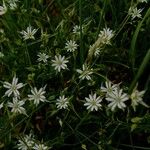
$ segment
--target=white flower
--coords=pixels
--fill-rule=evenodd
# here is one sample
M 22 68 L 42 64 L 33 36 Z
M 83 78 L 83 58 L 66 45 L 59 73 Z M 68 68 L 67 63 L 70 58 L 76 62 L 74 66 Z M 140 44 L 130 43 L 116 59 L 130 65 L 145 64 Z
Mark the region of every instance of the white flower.
M 107 94 L 105 95 L 110 94 L 119 87 L 118 86 L 117 84 L 112 84 L 112 82 L 108 81 L 105 82 L 105 87 L 103 86 L 101 86 L 101 91 L 105 93 Z
M 23 107 L 21 106 L 23 106 L 25 102 L 22 100 L 18 100 L 16 96 L 14 99 L 13 97 L 13 102 L 8 102 L 8 107 L 9 107 L 13 108 L 11 110 L 11 112 L 22 114 L 26 114 L 25 108 Z
M 114 32 L 108 28 L 104 28 L 101 32 L 100 30 L 99 38 L 101 39 L 101 43 L 106 44 L 111 44 L 110 41 L 113 37 L 114 36 Z
M 48 150 L 50 148 L 48 147 L 43 144 L 39 143 L 40 144 L 34 144 L 36 145 L 32 148 L 35 150 Z
M 9 98 L 12 93 L 15 97 L 19 97 L 20 95 L 19 91 L 17 90 L 23 87 L 24 86 L 23 83 L 18 83 L 18 77 L 17 79 L 15 75 L 13 78 L 13 80 L 11 84 L 7 82 L 6 83 L 5 81 L 3 86 L 8 89 L 5 93 L 5 96 L 6 94 Z
M 48 58 L 50 57 L 44 53 L 40 53 L 36 56 L 40 57 L 38 59 L 39 62 L 44 61 L 42 62 L 46 63 Z
M 10 5 L 9 6 L 11 10 L 15 10 L 17 8 L 17 4 L 13 2 L 12 2 L 8 4 Z
M 0 58 L 3 58 L 4 56 L 4 55 L 1 51 L 0 53 Z
M 29 25 L 26 30 L 25 32 L 24 30 L 20 32 L 23 36 L 24 40 L 31 39 L 35 39 L 34 36 L 34 35 L 37 31 L 39 29 L 33 29 L 32 31 L 32 27 Z
M 7 8 L 3 0 L 3 6 L 0 6 L 0 15 L 3 15 L 7 12 Z
M 4 105 L 3 101 L 0 105 L 0 109 L 3 108 L 3 103 Z
M 75 41 L 69 40 L 71 41 L 67 41 L 65 48 L 66 48 L 68 52 L 74 52 L 77 48 L 78 46 Z
M 59 96 L 59 100 L 58 98 L 56 104 L 58 109 L 62 109 L 63 108 L 64 109 L 68 108 L 68 104 L 69 104 L 68 98 L 65 98 L 64 94 L 63 96 Z
M 9 7 L 11 10 L 15 10 L 17 7 L 17 2 L 20 2 L 17 0 L 8 0 Z
M 141 104 L 145 106 L 145 107 L 149 107 L 143 102 L 143 97 L 145 93 L 145 90 L 141 91 L 139 91 L 135 88 L 132 93 L 130 97 L 131 99 L 131 105 L 133 108 L 135 112 L 136 110 L 136 106 L 139 104 Z
M 17 145 L 18 149 L 21 150 L 28 150 L 32 148 L 34 144 L 34 139 L 32 134 L 28 134 L 30 135 L 26 135 L 19 140 L 18 141 L 19 143 Z
M 76 25 L 73 27 L 73 33 L 79 35 L 80 33 L 80 26 Z M 83 31 L 83 25 L 82 27 L 82 33 Z
M 100 103 L 102 100 L 100 96 L 96 97 L 96 92 L 93 96 L 93 94 L 89 94 L 89 98 L 85 97 L 86 103 L 83 105 L 88 107 L 86 108 L 91 111 L 95 111 L 93 110 L 98 111 L 99 107 L 100 109 L 102 105 Z
M 147 3 L 147 0 L 137 0 L 137 2 L 141 3 L 145 3 L 143 2 Z
M 52 60 L 53 64 L 51 65 L 55 67 L 55 71 L 56 69 L 59 73 L 61 70 L 62 69 L 67 69 L 67 67 L 66 63 L 68 63 L 68 60 L 65 59 L 65 56 L 62 57 L 60 54 L 59 56 L 55 56 L 55 60 Z
M 47 92 L 45 92 L 45 86 L 44 88 L 40 88 L 38 91 L 36 87 L 35 87 L 32 89 L 31 90 L 32 95 L 28 95 L 29 99 L 29 100 L 33 100 L 35 105 L 37 106 L 40 102 L 40 101 L 45 102 L 46 101 L 46 97 L 43 95 Z
M 118 89 L 113 90 L 112 92 L 107 94 L 106 100 L 110 102 L 110 104 L 108 104 L 108 107 L 111 108 L 112 111 L 114 111 L 117 106 L 119 109 L 124 109 L 126 106 L 124 102 L 128 100 L 129 98 L 127 94 L 122 92 L 124 91 L 123 90 L 118 88 Z
M 88 68 L 86 64 L 83 64 L 82 69 L 83 70 L 77 69 L 76 71 L 80 74 L 79 78 L 83 80 L 85 79 L 90 80 L 91 80 L 91 77 L 90 76 L 93 72 L 93 70 Z
M 142 9 L 137 9 L 137 7 L 130 7 L 128 13 L 132 18 L 132 20 L 137 17 L 137 18 L 141 18 L 141 15 Z

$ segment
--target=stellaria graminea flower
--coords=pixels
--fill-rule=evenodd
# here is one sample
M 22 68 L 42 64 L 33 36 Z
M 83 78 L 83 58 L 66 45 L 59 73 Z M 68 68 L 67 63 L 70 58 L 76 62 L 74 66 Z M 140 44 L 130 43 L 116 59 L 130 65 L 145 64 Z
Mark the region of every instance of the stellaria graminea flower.
M 100 96 L 97 97 L 96 94 L 97 93 L 93 94 L 89 94 L 89 98 L 85 97 L 86 102 L 85 102 L 84 106 L 87 106 L 87 109 L 91 111 L 95 111 L 93 110 L 98 111 L 99 107 L 100 109 L 102 105 L 100 103 L 102 100 Z
M 143 97 L 146 91 L 145 90 L 141 91 L 139 91 L 135 88 L 137 87 L 135 87 L 130 97 L 131 99 L 131 105 L 133 108 L 135 112 L 136 110 L 136 106 L 139 104 L 141 104 L 146 107 L 150 107 L 148 106 L 147 105 L 147 104 L 143 102 Z
M 33 148 L 35 150 L 46 150 L 51 149 L 45 145 L 41 143 L 38 143 L 37 145 L 37 142 Z
M 59 56 L 55 56 L 55 60 L 52 60 L 53 64 L 51 65 L 56 68 L 54 69 L 57 70 L 59 73 L 61 70 L 62 69 L 67 69 L 67 67 L 66 63 L 68 63 L 68 62 L 67 58 L 66 60 L 64 55 L 63 58 L 60 54 Z
M 23 36 L 24 40 L 31 39 L 35 39 L 34 35 L 37 31 L 39 29 L 33 29 L 33 31 L 31 25 L 29 25 L 26 30 L 25 32 L 24 30 L 20 32 Z
M 43 95 L 47 92 L 45 92 L 45 86 L 44 88 L 40 88 L 38 91 L 36 87 L 32 88 L 34 89 L 31 89 L 32 96 L 31 93 L 29 96 L 28 94 L 29 100 L 33 100 L 35 105 L 37 106 L 40 102 L 40 101 L 45 102 L 46 101 L 46 97 Z
M 26 114 L 25 108 L 23 107 L 22 106 L 26 103 L 22 100 L 18 100 L 16 96 L 14 99 L 13 97 L 13 102 L 8 102 L 8 107 L 12 108 L 11 111 L 12 112 L 18 114 L 16 113 L 21 114 Z
M 128 100 L 129 98 L 127 94 L 122 92 L 124 91 L 123 90 L 118 88 L 118 89 L 113 90 L 112 92 L 107 94 L 106 100 L 110 102 L 110 104 L 108 104 L 108 107 L 111 108 L 112 111 L 114 111 L 117 106 L 119 109 L 124 109 L 126 106 L 124 102 Z
M 65 48 L 66 48 L 68 52 L 74 52 L 77 48 L 78 46 L 75 41 L 71 40 L 69 41 L 67 41 Z
M 64 94 L 63 96 L 59 96 L 59 98 L 57 100 L 56 104 L 58 109 L 64 109 L 68 108 L 68 104 L 69 104 L 68 98 L 65 98 Z
M 32 134 L 31 133 L 28 135 L 26 135 L 19 140 L 18 139 L 18 143 L 17 146 L 19 150 L 27 150 L 31 149 L 34 145 L 35 143 L 34 142 L 34 138 Z
M 12 2 L 9 4 L 10 9 L 13 10 L 17 9 L 17 4 Z
M 103 86 L 101 86 L 101 91 L 105 93 L 106 93 L 106 95 L 110 93 L 110 94 L 119 87 L 118 86 L 117 84 L 112 84 L 112 82 L 110 81 L 106 81 L 105 83 L 105 87 Z
M 17 4 L 18 0 L 8 0 L 8 4 L 10 9 L 13 10 L 15 10 L 17 8 Z
M 79 35 L 80 33 L 80 26 L 76 25 L 73 27 L 73 33 Z M 82 33 L 83 31 L 83 25 L 82 27 Z
M 91 76 L 90 76 L 93 72 L 93 70 L 88 68 L 89 67 L 85 64 L 83 64 L 82 69 L 83 70 L 77 69 L 76 71 L 80 74 L 79 78 L 83 80 L 85 79 L 90 80 L 91 80 Z
M 15 97 L 19 97 L 20 95 L 19 91 L 17 90 L 23 87 L 25 85 L 22 83 L 18 83 L 18 78 L 15 77 L 17 76 L 14 76 L 11 85 L 10 83 L 5 81 L 3 86 L 8 89 L 5 93 L 5 96 L 6 94 L 9 98 L 12 93 L 14 96 Z
M 41 52 L 36 56 L 40 57 L 38 59 L 39 62 L 44 61 L 42 62 L 46 63 L 48 58 L 50 57 L 44 53 L 41 53 Z
M 137 7 L 130 7 L 128 13 L 131 17 L 132 19 L 132 20 L 137 17 L 137 18 L 141 18 L 141 15 L 142 9 L 137 9 Z
M 111 44 L 110 41 L 113 37 L 114 36 L 114 32 L 111 30 L 109 29 L 111 28 L 104 28 L 104 29 L 100 31 L 99 37 L 101 41 L 101 43 L 106 44 Z
M 4 15 L 7 11 L 7 8 L 4 1 L 3 0 L 3 4 L 4 5 L 0 6 L 0 15 Z

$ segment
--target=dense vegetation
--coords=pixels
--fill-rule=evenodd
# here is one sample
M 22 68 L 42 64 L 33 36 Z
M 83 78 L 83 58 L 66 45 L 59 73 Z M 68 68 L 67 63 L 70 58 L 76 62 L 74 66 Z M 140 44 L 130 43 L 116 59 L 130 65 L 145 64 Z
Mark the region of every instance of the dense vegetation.
M 149 110 L 150 102 L 150 0 L 1 0 L 0 3 L 0 149 L 8 150 L 13 149 L 28 150 L 32 149 L 37 150 L 60 150 L 65 149 L 78 150 L 105 150 L 150 149 L 150 114 Z

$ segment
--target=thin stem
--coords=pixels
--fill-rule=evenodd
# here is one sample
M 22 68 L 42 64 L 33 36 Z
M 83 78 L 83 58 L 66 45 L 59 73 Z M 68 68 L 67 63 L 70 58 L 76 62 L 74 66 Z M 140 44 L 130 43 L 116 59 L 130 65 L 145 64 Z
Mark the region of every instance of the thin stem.
M 149 49 L 146 55 L 143 60 L 143 62 L 142 62 L 138 71 L 136 75 L 129 88 L 129 94 L 131 94 L 138 80 L 144 71 L 150 59 L 150 49 Z
M 82 66 L 83 62 L 83 58 L 84 60 L 83 55 L 84 55 L 83 48 L 83 42 L 82 38 L 83 40 L 82 29 L 82 0 L 79 0 L 79 10 L 80 24 L 79 22 L 80 26 L 80 61 Z

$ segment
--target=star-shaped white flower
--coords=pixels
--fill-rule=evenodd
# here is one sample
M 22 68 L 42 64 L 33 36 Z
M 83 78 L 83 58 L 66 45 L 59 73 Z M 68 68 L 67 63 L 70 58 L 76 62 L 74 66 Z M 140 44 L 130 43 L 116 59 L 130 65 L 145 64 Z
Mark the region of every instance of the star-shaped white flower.
M 75 41 L 69 40 L 71 41 L 67 41 L 65 48 L 66 48 L 68 52 L 74 52 L 77 48 L 78 46 Z
M 141 15 L 142 9 L 137 9 L 137 7 L 130 7 L 128 13 L 132 18 L 132 20 L 137 17 L 137 18 L 141 18 L 143 16 Z
M 59 98 L 57 100 L 56 104 L 58 109 L 64 109 L 68 108 L 68 104 L 69 104 L 68 98 L 65 98 L 64 94 L 63 96 L 59 96 Z
M 37 145 L 37 142 L 33 148 L 35 150 L 48 150 L 50 148 L 45 145 L 41 143 L 38 143 Z
M 34 145 L 34 138 L 32 134 L 28 134 L 30 135 L 26 135 L 19 140 L 18 139 L 18 143 L 17 146 L 19 150 L 28 150 L 28 149 L 33 147 Z
M 73 27 L 73 33 L 79 35 L 80 35 L 80 26 L 76 25 Z M 83 31 L 83 25 L 82 27 L 82 33 Z
M 90 80 L 91 80 L 91 75 L 93 72 L 93 70 L 88 68 L 89 67 L 85 64 L 83 64 L 82 69 L 83 70 L 77 69 L 76 71 L 80 74 L 79 78 L 83 80 L 85 79 Z
M 107 94 L 106 100 L 110 102 L 108 105 L 109 109 L 110 107 L 113 112 L 117 106 L 119 109 L 124 109 L 126 106 L 124 102 L 128 100 L 129 98 L 127 94 L 122 92 L 124 91 L 123 90 L 118 88 L 118 89 L 113 90 L 112 92 Z
M 17 2 L 20 2 L 17 0 L 8 0 L 9 7 L 11 10 L 15 10 L 17 7 Z
M 40 57 L 38 59 L 39 62 L 44 61 L 42 62 L 46 63 L 48 58 L 50 57 L 44 53 L 40 53 L 36 56 Z
M 106 44 L 111 44 L 110 41 L 114 36 L 114 32 L 108 28 L 104 28 L 101 32 L 100 30 L 99 38 L 101 41 L 101 43 Z
M 13 102 L 8 102 L 8 107 L 12 108 L 11 111 L 12 112 L 18 114 L 16 113 L 22 114 L 26 114 L 25 108 L 22 106 L 26 103 L 22 100 L 18 100 L 16 96 L 14 99 L 13 97 Z
M 65 69 L 63 70 L 67 69 L 67 67 L 66 63 L 68 63 L 68 62 L 67 58 L 66 60 L 64 55 L 63 58 L 60 54 L 59 56 L 55 56 L 55 60 L 52 60 L 52 66 L 55 67 L 55 71 L 56 69 L 59 73 L 61 70 L 61 69 Z
M 107 94 L 105 95 L 110 94 L 119 87 L 118 86 L 117 84 L 112 84 L 112 82 L 110 81 L 106 81 L 105 83 L 105 87 L 103 86 L 101 86 L 101 91 L 105 93 Z
M 22 83 L 18 83 L 18 77 L 17 79 L 15 75 L 13 78 L 13 79 L 12 83 L 7 82 L 5 81 L 3 86 L 8 89 L 5 93 L 5 96 L 6 94 L 9 98 L 11 94 L 12 95 L 13 93 L 14 97 L 19 97 L 20 95 L 19 91 L 17 90 L 23 87 L 25 85 Z
M 41 102 L 45 102 L 46 100 L 46 98 L 44 94 L 46 93 L 45 90 L 45 86 L 44 88 L 40 88 L 38 91 L 36 87 L 32 88 L 34 89 L 31 89 L 32 96 L 31 93 L 29 96 L 28 94 L 29 100 L 33 100 L 35 105 L 37 106 L 40 102 L 41 100 Z
M 0 15 L 4 15 L 7 11 L 7 8 L 4 1 L 3 0 L 3 4 L 4 5 L 0 6 Z
M 146 107 L 150 107 L 143 101 L 143 97 L 146 91 L 145 90 L 141 91 L 139 91 L 135 88 L 137 87 L 135 87 L 130 97 L 131 99 L 131 105 L 133 108 L 135 112 L 136 110 L 136 106 L 138 106 L 138 104 L 141 104 Z
M 89 98 L 85 97 L 86 102 L 85 102 L 84 106 L 86 106 L 88 110 L 92 111 L 96 110 L 94 111 L 98 111 L 99 107 L 100 109 L 102 105 L 100 103 L 102 100 L 100 96 L 97 97 L 96 94 L 97 93 L 93 94 L 89 94 Z
M 31 39 L 35 39 L 34 35 L 37 31 L 39 29 L 33 29 L 32 31 L 32 27 L 29 25 L 26 30 L 25 32 L 24 30 L 20 32 L 23 36 L 24 40 Z

